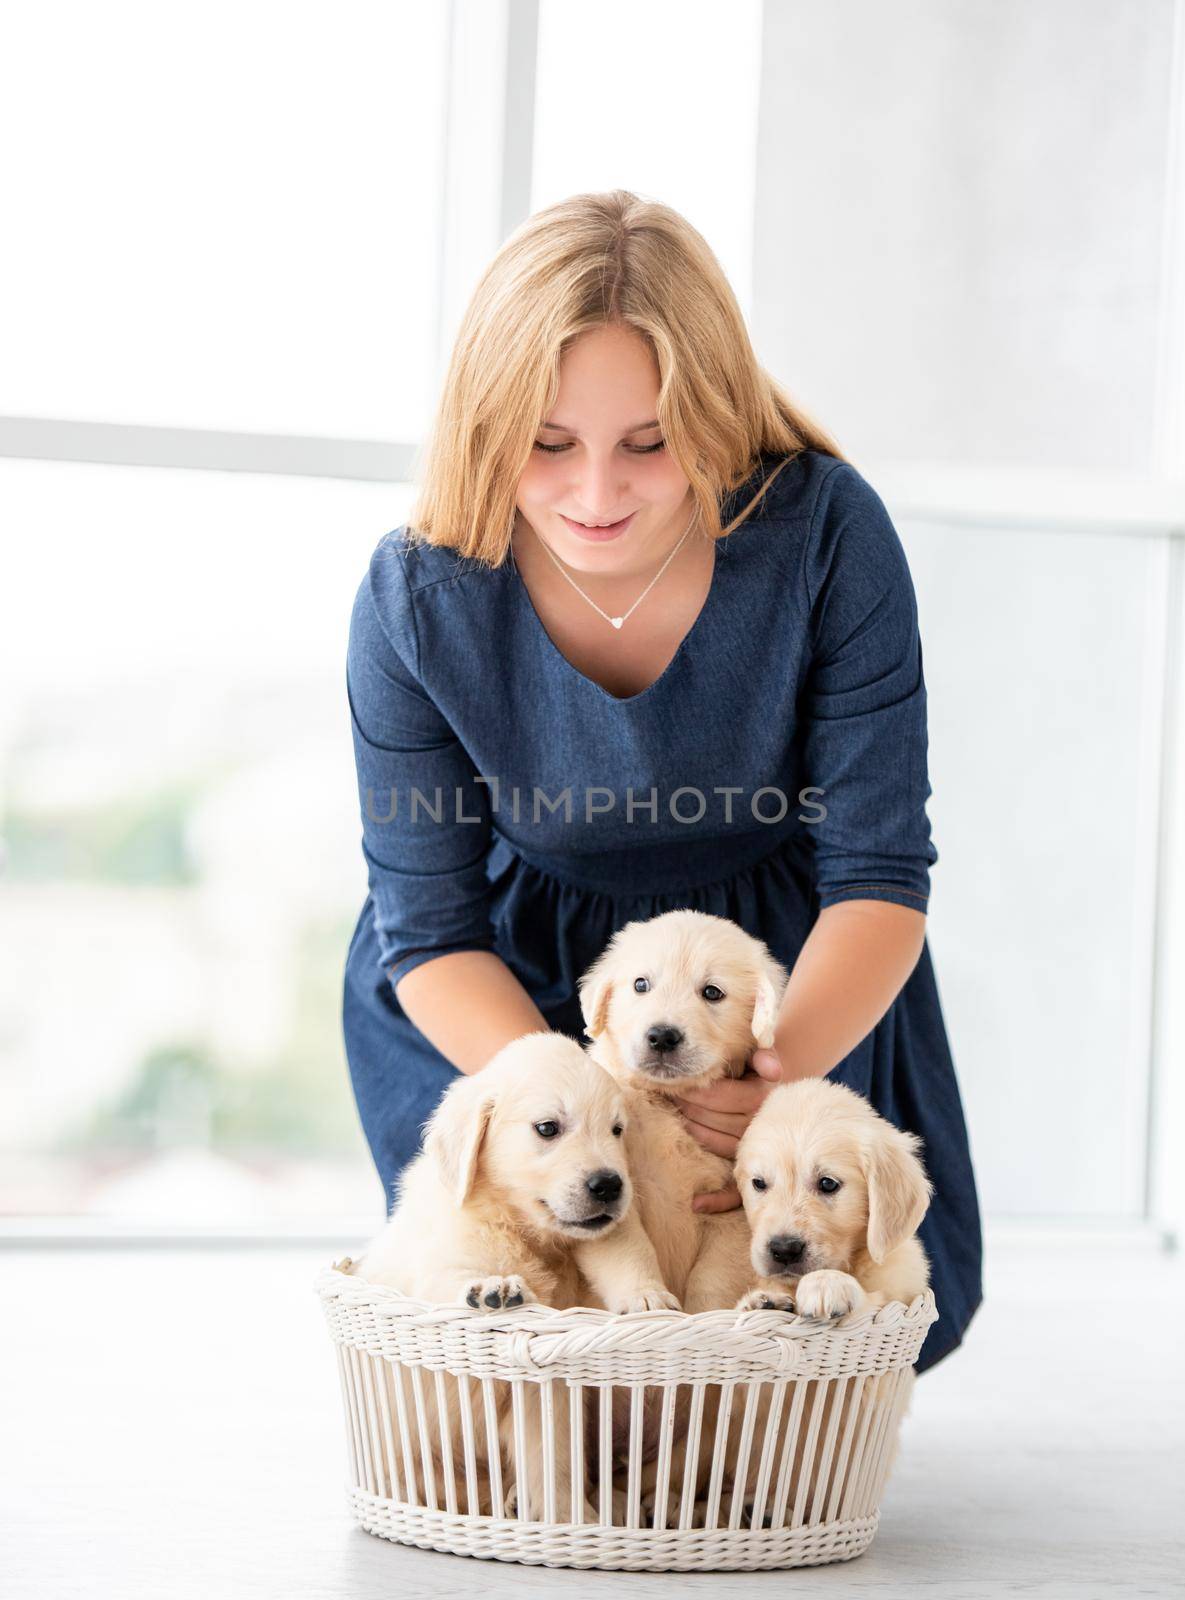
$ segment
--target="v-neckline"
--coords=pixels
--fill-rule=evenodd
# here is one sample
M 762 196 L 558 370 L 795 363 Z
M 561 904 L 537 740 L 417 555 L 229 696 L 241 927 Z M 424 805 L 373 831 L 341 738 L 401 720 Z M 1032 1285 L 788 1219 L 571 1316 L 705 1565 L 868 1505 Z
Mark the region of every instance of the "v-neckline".
M 727 556 L 726 542 L 747 527 L 746 523 L 729 535 L 714 540 L 712 575 L 707 592 L 698 612 L 664 668 L 651 683 L 634 694 L 626 696 L 614 695 L 601 684 L 579 669 L 561 650 L 545 626 L 516 563 L 512 558 L 509 564 L 513 570 L 516 588 L 524 598 L 535 628 L 541 635 L 547 649 L 555 656 L 565 669 L 611 704 L 621 706 L 633 706 L 652 694 L 671 678 L 697 632 L 701 630 L 709 614 L 718 601 L 718 592 L 721 586 L 721 570 Z

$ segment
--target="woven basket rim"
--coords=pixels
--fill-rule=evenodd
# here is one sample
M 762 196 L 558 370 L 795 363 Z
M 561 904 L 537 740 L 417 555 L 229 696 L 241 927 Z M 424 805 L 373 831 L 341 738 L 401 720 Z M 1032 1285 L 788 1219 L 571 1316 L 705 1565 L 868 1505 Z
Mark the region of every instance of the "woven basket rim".
M 593 1307 L 556 1308 L 537 1304 L 497 1311 L 474 1309 L 462 1304 L 435 1303 L 415 1299 L 392 1287 L 349 1275 L 348 1257 L 319 1270 L 313 1288 L 323 1305 L 334 1301 L 370 1310 L 412 1328 L 431 1328 L 446 1324 L 538 1334 L 562 1334 L 570 1331 L 612 1328 L 637 1349 L 646 1329 L 658 1336 L 677 1327 L 685 1333 L 695 1328 L 714 1332 L 735 1327 L 794 1341 L 861 1339 L 871 1334 L 907 1327 L 928 1327 L 940 1318 L 933 1292 L 929 1287 L 910 1302 L 892 1301 L 874 1310 L 850 1314 L 841 1322 L 778 1311 L 741 1311 L 726 1309 L 695 1313 L 675 1310 L 617 1313 Z

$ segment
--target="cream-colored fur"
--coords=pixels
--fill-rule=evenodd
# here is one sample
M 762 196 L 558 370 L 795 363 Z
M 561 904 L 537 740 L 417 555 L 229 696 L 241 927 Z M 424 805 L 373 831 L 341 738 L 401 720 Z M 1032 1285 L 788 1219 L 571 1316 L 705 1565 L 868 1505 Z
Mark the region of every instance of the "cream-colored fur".
M 897 1129 L 849 1087 L 818 1077 L 775 1087 L 749 1125 L 737 1151 L 736 1174 L 752 1236 L 751 1265 L 757 1282 L 738 1306 L 748 1310 L 768 1300 L 803 1314 L 831 1318 L 884 1305 L 890 1300 L 909 1302 L 929 1284 L 928 1259 L 916 1235 L 933 1191 L 917 1153 L 921 1142 L 914 1134 Z
M 732 1307 L 749 1282 L 748 1227 L 742 1210 L 707 1215 L 692 1210 L 695 1194 L 723 1189 L 733 1181 L 732 1163 L 701 1146 L 684 1125 L 671 1097 L 722 1078 L 742 1075 L 756 1046 L 772 1046 L 774 1024 L 788 974 L 763 944 L 730 920 L 683 908 L 622 927 L 580 981 L 579 990 L 590 1054 L 611 1073 L 626 1093 L 629 1116 L 627 1146 L 641 1220 L 655 1248 L 664 1281 L 689 1313 Z M 643 1430 L 650 1471 L 644 1474 L 644 1498 L 649 1498 L 657 1440 L 654 1416 L 647 1416 Z M 680 1392 L 673 1482 L 683 1468 L 682 1444 L 687 1406 L 686 1390 Z M 709 1438 L 718 1395 L 711 1390 L 702 1427 Z M 615 1443 L 625 1421 L 615 1413 Z
M 536 1300 L 560 1308 L 587 1303 L 620 1312 L 679 1307 L 663 1283 L 654 1253 L 634 1204 L 628 1159 L 629 1098 L 572 1038 L 542 1030 L 509 1043 L 479 1072 L 451 1085 L 425 1131 L 424 1150 L 405 1170 L 393 1216 L 353 1268 L 356 1275 L 431 1302 L 464 1303 L 490 1312 Z M 537 1384 L 522 1386 L 531 1451 L 528 1485 L 533 1506 L 541 1506 L 542 1475 Z M 496 1384 L 502 1454 L 507 1454 L 512 1431 L 508 1385 Z M 448 1428 L 455 1463 L 460 1435 L 459 1397 L 449 1378 Z M 563 1447 L 557 1453 L 557 1492 L 562 1506 L 570 1490 Z M 488 1452 L 480 1462 L 489 1511 Z M 434 1387 L 427 1391 L 435 1424 Z M 605 1199 L 617 1179 L 621 1191 Z
M 893 1126 L 849 1087 L 820 1078 L 808 1078 L 774 1088 L 746 1130 L 737 1153 L 736 1174 L 751 1231 L 751 1265 L 755 1283 L 738 1301 L 738 1310 L 784 1310 L 838 1322 L 895 1300 L 908 1304 L 929 1285 L 929 1260 L 916 1234 L 933 1191 L 918 1155 L 920 1139 Z M 804 1432 L 800 1430 L 791 1480 L 791 1502 L 809 1510 L 814 1501 L 839 1500 L 837 1485 L 816 1482 L 816 1465 L 803 1473 Z M 736 1446 L 730 1447 L 728 1478 L 734 1492 L 753 1498 L 755 1467 L 750 1463 L 745 1484 L 734 1484 Z M 863 1410 L 889 1390 L 885 1379 L 868 1383 L 856 1401 Z M 823 1396 L 816 1440 L 826 1438 L 835 1396 L 830 1389 Z M 807 1383 L 800 1416 L 813 1417 L 819 1385 Z M 758 1410 L 759 1438 L 765 1427 L 772 1391 L 763 1387 Z M 784 1446 L 784 1418 L 777 1456 Z M 913 1372 L 905 1378 L 912 1392 Z
M 523 1299 L 560 1307 L 599 1303 L 614 1311 L 654 1309 L 674 1302 L 660 1284 L 646 1240 L 631 1207 L 633 1189 L 627 1163 L 628 1099 L 576 1042 L 560 1034 L 540 1030 L 509 1043 L 481 1071 L 452 1084 L 426 1129 L 423 1152 L 406 1168 L 393 1217 L 356 1266 L 358 1274 L 428 1301 L 465 1303 L 489 1279 L 519 1278 Z M 588 1181 L 599 1173 L 614 1173 L 621 1181 L 620 1197 L 604 1203 L 588 1191 Z M 560 1131 L 544 1139 L 536 1129 L 552 1123 Z M 601 1229 L 585 1225 L 600 1215 L 610 1219 Z M 476 1298 L 485 1307 L 488 1288 Z
M 671 1097 L 726 1077 L 742 1075 L 755 1047 L 773 1045 L 773 1027 L 788 974 L 761 943 L 729 920 L 692 910 L 677 910 L 622 927 L 580 981 L 579 990 L 590 1054 L 610 1072 L 627 1093 L 630 1118 L 627 1143 L 642 1221 L 655 1246 L 664 1280 L 689 1313 L 732 1306 L 747 1280 L 747 1228 L 741 1213 L 700 1214 L 690 1204 L 697 1193 L 719 1190 L 732 1182 L 732 1163 L 704 1149 L 683 1124 Z M 680 1038 L 672 1049 L 655 1049 L 655 1029 L 673 1029 Z

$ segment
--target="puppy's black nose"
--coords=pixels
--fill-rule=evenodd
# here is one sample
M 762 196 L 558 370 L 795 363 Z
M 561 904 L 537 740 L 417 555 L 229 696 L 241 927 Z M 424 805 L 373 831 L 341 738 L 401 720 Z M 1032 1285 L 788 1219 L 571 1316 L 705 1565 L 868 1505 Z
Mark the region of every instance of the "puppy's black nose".
M 774 1236 L 768 1242 L 767 1248 L 771 1259 L 781 1266 L 790 1266 L 802 1260 L 806 1247 L 805 1240 L 789 1236 Z
M 592 1174 L 586 1181 L 586 1187 L 594 1198 L 604 1203 L 610 1203 L 619 1199 L 623 1188 L 623 1181 L 621 1175 L 609 1169 L 603 1169 Z
M 658 1024 L 648 1029 L 647 1040 L 652 1049 L 660 1053 L 672 1051 L 682 1042 L 684 1036 L 681 1030 L 673 1026 L 664 1024 Z

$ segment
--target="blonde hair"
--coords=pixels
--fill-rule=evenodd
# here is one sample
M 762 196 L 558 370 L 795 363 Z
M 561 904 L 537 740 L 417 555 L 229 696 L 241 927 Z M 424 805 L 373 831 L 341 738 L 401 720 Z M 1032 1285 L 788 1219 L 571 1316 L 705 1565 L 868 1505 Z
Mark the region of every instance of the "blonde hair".
M 661 382 L 656 413 L 668 451 L 688 479 L 704 531 L 712 538 L 733 531 L 758 504 L 779 471 L 807 447 L 844 460 L 836 443 L 796 405 L 757 360 L 731 286 L 705 239 L 683 216 L 664 204 L 620 190 L 576 195 L 531 215 L 502 245 L 473 291 L 456 337 L 435 417 L 425 448 L 420 487 L 407 524 L 413 538 L 498 567 L 510 549 L 519 479 L 529 460 L 537 430 L 558 396 L 561 356 L 577 336 L 608 324 L 628 326 L 646 340 L 656 359 Z M 723 501 L 757 471 L 763 454 L 785 458 L 725 529 L 719 517 Z

